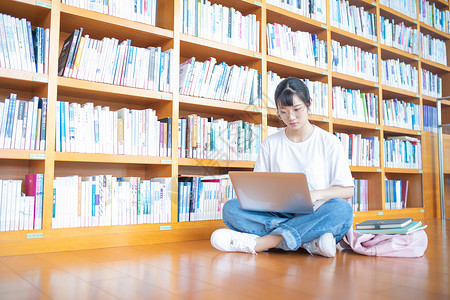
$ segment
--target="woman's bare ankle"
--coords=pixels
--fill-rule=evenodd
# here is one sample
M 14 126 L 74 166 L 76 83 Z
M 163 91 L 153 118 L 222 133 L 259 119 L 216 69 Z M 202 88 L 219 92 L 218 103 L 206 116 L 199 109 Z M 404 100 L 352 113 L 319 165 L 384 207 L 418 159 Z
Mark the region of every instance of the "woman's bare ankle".
M 279 235 L 274 235 L 271 234 L 256 238 L 256 242 L 255 249 L 256 252 L 261 252 L 269 249 L 274 248 L 284 239 L 283 236 Z

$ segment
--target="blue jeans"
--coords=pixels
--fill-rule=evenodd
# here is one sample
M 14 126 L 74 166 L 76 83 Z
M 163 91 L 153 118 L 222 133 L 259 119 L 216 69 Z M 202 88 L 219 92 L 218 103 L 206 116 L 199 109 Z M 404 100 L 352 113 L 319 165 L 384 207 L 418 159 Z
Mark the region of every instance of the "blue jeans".
M 338 198 L 334 198 L 327 201 L 318 208 L 313 214 L 301 215 L 297 214 L 266 212 L 247 211 L 242 209 L 237 199 L 233 199 L 226 202 L 223 208 L 223 220 L 226 226 L 233 230 L 264 236 L 268 234 L 281 235 L 285 239 L 276 247 L 282 249 L 295 251 L 304 243 L 311 241 L 320 236 L 328 232 L 332 233 L 337 241 L 340 241 L 351 228 L 353 221 L 353 213 L 351 205 L 345 200 Z

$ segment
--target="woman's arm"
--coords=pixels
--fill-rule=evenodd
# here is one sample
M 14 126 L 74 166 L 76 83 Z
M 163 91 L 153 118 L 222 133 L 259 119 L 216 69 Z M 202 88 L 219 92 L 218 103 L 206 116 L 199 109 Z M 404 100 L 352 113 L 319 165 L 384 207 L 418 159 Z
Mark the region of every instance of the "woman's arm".
M 311 198 L 313 203 L 318 200 L 322 200 L 326 201 L 333 198 L 340 198 L 344 199 L 353 197 L 354 192 L 354 188 L 352 187 L 333 186 L 329 188 L 321 190 L 315 190 L 311 191 Z

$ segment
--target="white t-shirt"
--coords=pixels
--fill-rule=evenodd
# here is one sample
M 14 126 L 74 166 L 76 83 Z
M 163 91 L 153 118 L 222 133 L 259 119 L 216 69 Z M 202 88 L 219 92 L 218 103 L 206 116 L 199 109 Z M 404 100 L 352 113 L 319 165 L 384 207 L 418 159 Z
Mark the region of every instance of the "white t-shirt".
M 337 137 L 330 133 L 314 125 L 314 130 L 311 136 L 304 142 L 295 143 L 289 140 L 285 133 L 285 129 L 269 136 L 263 141 L 259 155 L 254 168 L 254 172 L 296 172 L 305 173 L 307 178 L 308 184 L 310 190 L 317 190 L 326 189 L 334 186 L 353 187 L 354 183 L 349 166 L 348 161 L 345 156 L 343 146 Z

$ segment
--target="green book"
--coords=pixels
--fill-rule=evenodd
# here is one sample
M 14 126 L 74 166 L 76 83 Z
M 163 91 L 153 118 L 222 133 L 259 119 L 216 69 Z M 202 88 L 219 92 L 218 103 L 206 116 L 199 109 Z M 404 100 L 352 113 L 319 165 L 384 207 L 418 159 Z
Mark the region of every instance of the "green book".
M 428 226 L 426 225 L 422 225 L 422 221 L 413 221 L 413 222 L 406 226 L 401 228 L 378 229 L 363 229 L 355 230 L 355 231 L 360 233 L 381 234 L 408 234 L 418 230 L 424 229 Z

